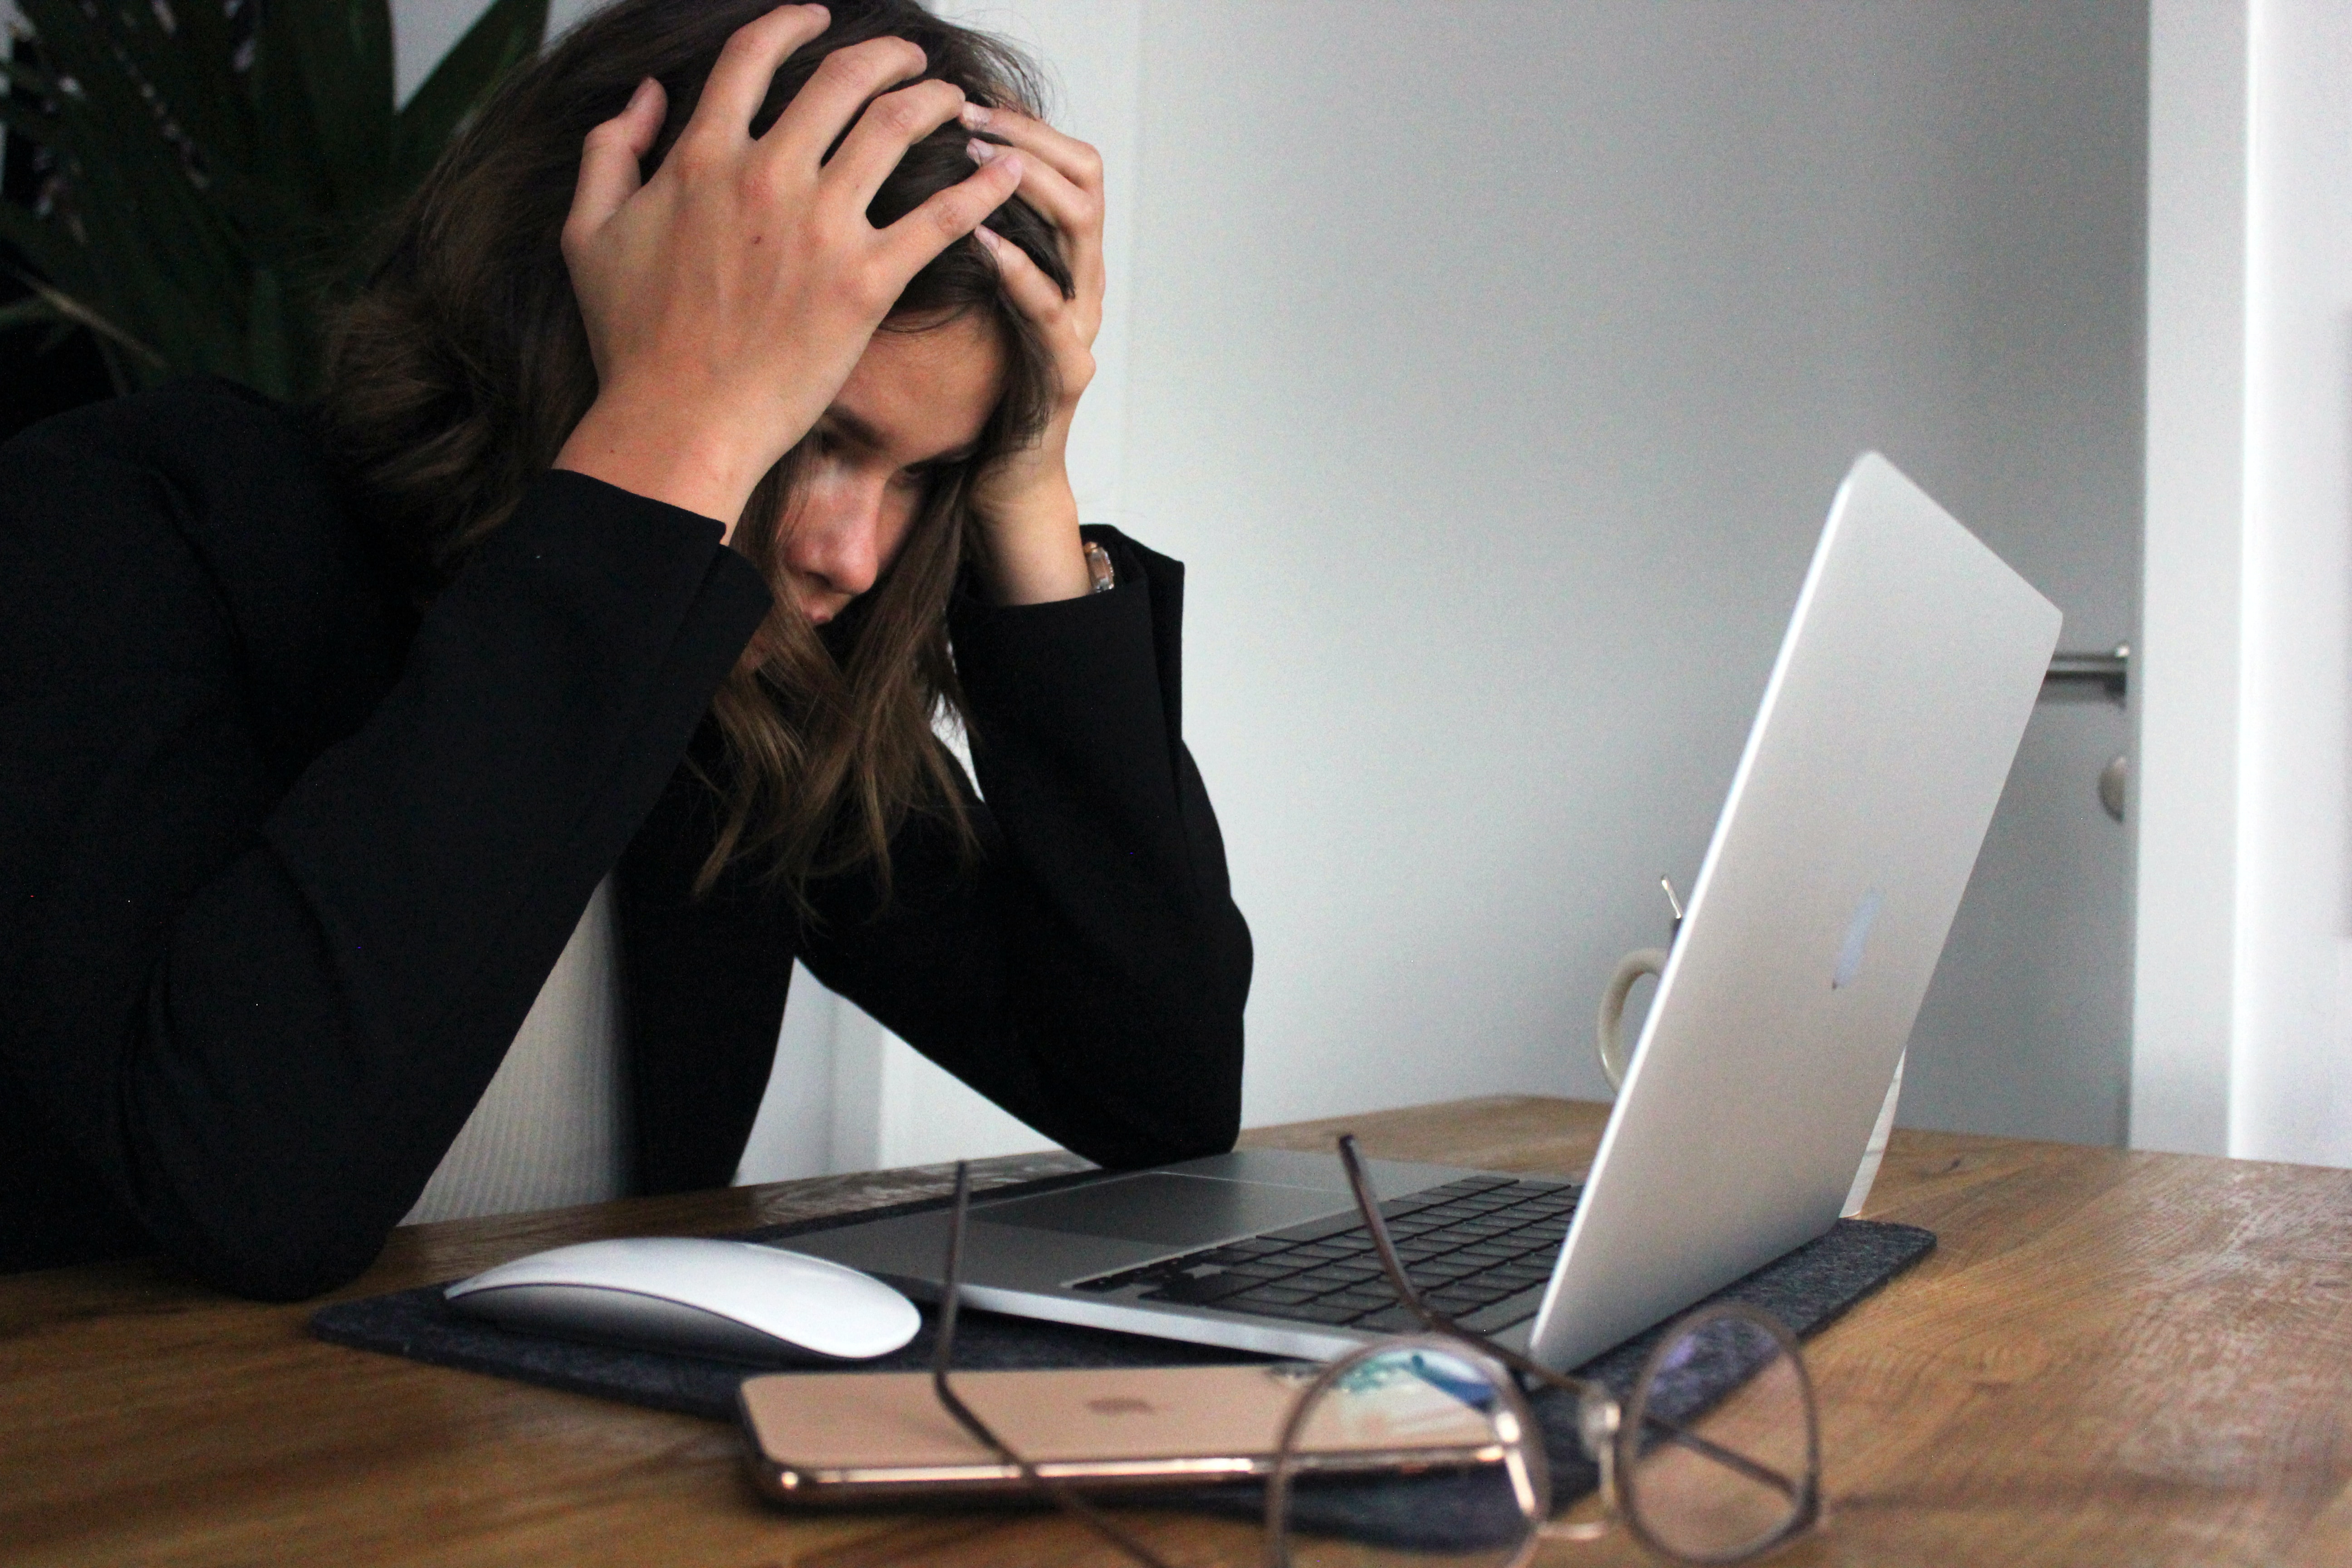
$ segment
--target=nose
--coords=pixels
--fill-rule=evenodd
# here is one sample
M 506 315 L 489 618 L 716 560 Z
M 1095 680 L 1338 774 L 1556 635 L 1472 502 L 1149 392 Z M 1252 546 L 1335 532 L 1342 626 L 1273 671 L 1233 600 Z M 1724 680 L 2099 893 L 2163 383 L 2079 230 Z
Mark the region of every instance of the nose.
M 785 563 L 792 573 L 810 583 L 828 603 L 822 607 L 829 613 L 874 586 L 882 567 L 882 480 L 835 474 L 809 488 L 796 511 L 785 547 Z

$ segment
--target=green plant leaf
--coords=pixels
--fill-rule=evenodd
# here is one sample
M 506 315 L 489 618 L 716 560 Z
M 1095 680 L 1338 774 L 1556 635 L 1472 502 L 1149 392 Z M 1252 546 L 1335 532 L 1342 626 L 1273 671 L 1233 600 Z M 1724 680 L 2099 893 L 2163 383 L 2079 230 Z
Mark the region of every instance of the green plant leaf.
M 266 7 L 261 16 L 262 49 L 285 51 L 293 66 L 318 140 L 317 152 L 335 207 L 350 212 L 379 204 L 391 168 L 394 131 L 392 31 L 387 0 L 304 0 Z
M 58 89 L 52 73 L 27 66 L 21 61 L 5 56 L 0 56 L 0 80 L 8 84 L 13 91 L 42 98 L 53 97 Z
M 37 218 L 30 211 L 13 204 L 0 202 L 0 241 L 15 248 L 31 269 L 64 288 L 81 287 L 89 275 L 89 260 L 82 253 L 84 249 L 68 236 Z
M 245 284 L 236 268 L 236 246 L 190 180 L 182 150 L 165 138 L 152 87 L 134 75 L 121 31 L 131 25 L 121 9 L 97 5 L 87 12 L 70 0 L 24 0 L 44 65 L 62 82 L 69 78 L 77 90 L 59 89 L 51 99 L 56 110 L 46 142 L 62 154 L 72 189 L 71 206 L 88 242 L 80 247 L 96 279 L 61 279 L 129 333 L 152 344 L 170 342 L 188 284 L 235 282 L 227 291 L 209 290 L 222 306 L 243 301 Z M 158 272 L 169 273 L 171 304 L 146 308 Z M 173 258 L 168 268 L 149 264 L 159 254 Z
M 37 294 L 0 305 L 0 332 L 37 323 L 55 322 L 65 319 L 48 300 Z
M 133 68 L 155 89 L 167 114 L 200 151 L 206 166 L 249 157 L 252 130 L 246 95 L 229 88 L 236 47 L 224 0 L 171 0 L 163 5 L 132 0 L 116 14 Z
M 208 369 L 280 396 L 304 396 L 315 383 L 326 311 L 354 278 L 359 238 L 420 179 L 502 74 L 530 57 L 544 32 L 546 0 L 496 0 L 402 110 L 394 110 L 388 0 L 18 0 L 36 52 L 0 69 L 16 92 L 0 100 L 0 125 L 50 150 L 62 184 L 61 213 L 45 220 L 23 205 L 0 199 L 0 238 L 39 279 L 40 304 L 11 309 L 8 319 L 47 320 L 92 331 L 120 388 Z M 230 3 L 255 6 L 250 67 L 240 70 Z
M 285 297 L 277 274 L 265 266 L 254 269 L 252 293 L 247 318 L 247 341 L 249 384 L 270 395 L 288 400 L 304 390 L 290 346 Z
M 89 329 L 112 348 L 129 353 L 139 360 L 161 367 L 164 363 L 161 355 L 126 333 L 121 327 L 84 301 L 64 292 L 37 279 L 19 274 L 17 279 L 33 290 L 32 300 L 45 307 L 49 315 Z
M 88 301 L 141 340 L 171 355 L 190 308 L 213 312 L 241 309 L 247 290 L 242 246 L 234 231 L 189 179 L 178 150 L 157 134 L 151 118 L 94 111 L 94 106 L 133 95 L 110 81 L 83 99 L 60 100 L 71 208 L 86 239 L 79 250 L 99 283 Z
M 332 154 L 314 120 L 295 14 L 303 7 L 280 4 L 264 7 L 257 19 L 252 64 L 243 81 L 257 130 L 247 172 L 257 184 L 279 191 L 287 202 L 300 210 L 331 210 L 336 190 L 327 165 Z
M 394 180 L 404 193 L 425 174 L 446 146 L 509 69 L 534 58 L 545 39 L 548 0 L 495 0 L 445 57 L 398 112 Z
M 57 118 L 43 111 L 25 95 L 13 91 L 0 97 L 0 127 L 11 136 L 21 136 L 28 142 L 46 147 L 56 148 L 61 145 L 65 133 Z

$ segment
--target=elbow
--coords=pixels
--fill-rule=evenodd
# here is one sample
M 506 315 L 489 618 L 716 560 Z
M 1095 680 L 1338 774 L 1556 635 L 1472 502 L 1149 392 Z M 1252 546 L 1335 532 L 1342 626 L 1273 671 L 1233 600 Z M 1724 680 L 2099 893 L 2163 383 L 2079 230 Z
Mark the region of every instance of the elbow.
M 320 1296 L 360 1277 L 382 1250 L 382 1237 L 368 1245 L 296 1249 L 277 1246 L 216 1246 L 182 1258 L 181 1261 L 206 1285 L 229 1294 L 258 1301 L 292 1302 Z
M 1176 1070 L 1164 1074 L 1146 1091 L 1121 1095 L 1117 1101 L 1097 1101 L 1076 1122 L 1084 1131 L 1066 1145 L 1106 1169 L 1127 1170 L 1221 1154 L 1234 1148 L 1242 1122 L 1243 1025 L 1237 1005 L 1228 1020 L 1168 1043 L 1161 1050 Z
M 160 1194 L 152 1184 L 138 1209 L 145 1226 L 163 1254 L 209 1287 L 238 1297 L 263 1301 L 297 1301 L 344 1286 L 363 1273 L 381 1253 L 393 1222 L 352 1213 L 359 1206 L 270 1199 L 241 1183 L 182 1185 Z

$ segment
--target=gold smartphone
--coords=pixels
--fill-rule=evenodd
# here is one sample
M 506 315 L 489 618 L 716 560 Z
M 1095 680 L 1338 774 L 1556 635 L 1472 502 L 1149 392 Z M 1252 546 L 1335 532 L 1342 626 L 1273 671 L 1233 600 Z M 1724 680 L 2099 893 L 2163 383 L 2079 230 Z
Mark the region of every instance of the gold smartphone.
M 1246 1479 L 1270 1471 L 1282 1426 L 1315 1368 L 1298 1363 L 1181 1368 L 980 1371 L 955 1373 L 953 1388 L 975 1414 L 1042 1474 L 1074 1484 L 1122 1489 Z M 928 1373 L 766 1374 L 744 1382 L 738 1398 L 755 1479 L 768 1496 L 793 1504 L 876 1503 L 892 1499 L 1003 1492 L 1024 1486 L 1019 1471 L 965 1431 L 937 1399 Z M 1392 1386 L 1358 1413 L 1346 1398 L 1325 1400 L 1300 1447 L 1301 1467 L 1322 1474 L 1492 1461 L 1496 1430 L 1487 1418 L 1436 1386 L 1425 1384 L 1402 1397 Z

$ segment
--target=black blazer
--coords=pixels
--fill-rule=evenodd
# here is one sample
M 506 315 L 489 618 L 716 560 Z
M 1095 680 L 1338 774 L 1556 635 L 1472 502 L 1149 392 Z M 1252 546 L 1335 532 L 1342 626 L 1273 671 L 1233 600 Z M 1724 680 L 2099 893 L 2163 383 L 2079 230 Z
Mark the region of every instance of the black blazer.
M 1178 721 L 1181 567 L 1103 530 L 1122 584 L 1109 595 L 1015 609 L 959 599 L 950 626 L 971 713 L 982 855 L 968 867 L 940 823 L 919 816 L 898 836 L 887 904 L 869 872 L 814 885 L 814 920 L 740 868 L 699 900 L 690 886 L 714 839 L 714 796 L 682 759 L 719 764 L 707 704 L 771 603 L 763 581 L 707 520 L 571 473 L 549 473 L 424 614 L 297 414 L 209 380 L 89 408 L 32 428 L 0 451 L 0 1268 L 27 1268 L 156 1247 L 226 1290 L 280 1299 L 331 1289 L 369 1264 L 482 1094 L 600 878 L 614 871 L 639 1177 L 650 1192 L 723 1184 L 731 1175 L 768 1076 L 793 959 L 1045 1136 L 1108 1165 L 1224 1150 L 1236 1133 L 1249 936 L 1230 899 L 1219 831 Z

